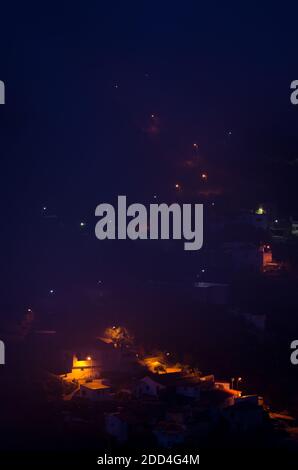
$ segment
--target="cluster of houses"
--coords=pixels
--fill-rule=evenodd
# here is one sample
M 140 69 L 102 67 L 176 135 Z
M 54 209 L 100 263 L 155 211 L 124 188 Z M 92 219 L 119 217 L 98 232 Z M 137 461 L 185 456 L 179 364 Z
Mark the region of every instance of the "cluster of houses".
M 261 205 L 254 210 L 249 211 L 245 210 L 241 211 L 235 215 L 235 223 L 249 227 L 249 226 L 264 232 L 268 232 L 272 239 L 278 241 L 285 241 L 291 238 L 294 238 L 298 236 L 298 216 L 296 215 L 287 216 L 279 214 L 276 209 L 270 204 Z
M 216 381 L 213 375 L 203 376 L 197 371 L 171 365 L 156 364 L 155 371 L 149 366 L 157 363 L 156 358 L 148 360 L 140 359 L 139 354 L 118 349 L 98 338 L 95 346 L 88 351 L 82 349 L 73 355 L 71 368 L 59 377 L 64 382 L 73 383 L 73 390 L 64 396 L 64 400 L 95 407 L 96 412 L 102 413 L 102 425 L 107 439 L 111 439 L 117 445 L 129 444 L 136 441 L 151 442 L 161 447 L 171 448 L 177 445 L 187 445 L 198 440 L 202 442 L 210 437 L 219 426 L 224 426 L 227 432 L 235 433 L 253 431 L 262 426 L 266 420 L 262 399 L 257 396 L 242 396 L 240 391 L 232 389 L 230 383 Z M 76 419 L 75 412 L 72 417 L 68 416 L 68 423 Z
M 269 204 L 261 205 L 254 210 L 244 210 L 233 213 L 225 214 L 215 212 L 211 215 L 208 215 L 205 226 L 208 232 L 208 240 L 214 239 L 215 243 L 211 244 L 206 253 L 206 257 L 207 263 L 212 266 L 212 264 L 219 269 L 224 263 L 231 272 L 241 271 L 260 272 L 266 272 L 270 273 L 278 271 L 285 268 L 285 265 L 275 259 L 272 253 L 272 246 L 276 246 L 287 243 L 296 244 L 298 240 L 298 216 L 279 216 L 276 209 Z

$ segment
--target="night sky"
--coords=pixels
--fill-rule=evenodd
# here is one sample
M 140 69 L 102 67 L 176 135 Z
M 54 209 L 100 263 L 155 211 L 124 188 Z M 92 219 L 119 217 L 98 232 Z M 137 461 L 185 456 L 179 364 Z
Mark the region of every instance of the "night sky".
M 232 206 L 250 208 L 263 201 L 271 201 L 287 214 L 297 213 L 298 109 L 290 103 L 290 82 L 298 78 L 297 55 L 297 11 L 283 3 L 282 11 L 274 4 L 235 3 L 183 2 L 111 2 L 92 2 L 22 2 L 1 4 L 0 55 L 0 78 L 6 84 L 6 104 L 0 107 L 0 130 L 2 190 L 1 237 L 1 315 L 19 310 L 48 297 L 51 289 L 61 296 L 78 286 L 96 286 L 98 280 L 113 281 L 138 277 L 143 262 L 144 277 L 152 275 L 155 260 L 147 269 L 140 249 L 120 242 L 99 242 L 94 236 L 94 208 L 101 202 L 114 202 L 117 194 L 126 194 L 131 202 L 155 203 L 154 194 L 161 201 L 189 200 L 210 204 L 212 200 L 226 208 Z M 202 172 L 208 172 L 208 183 L 200 179 Z M 174 187 L 177 182 L 183 190 L 178 194 Z

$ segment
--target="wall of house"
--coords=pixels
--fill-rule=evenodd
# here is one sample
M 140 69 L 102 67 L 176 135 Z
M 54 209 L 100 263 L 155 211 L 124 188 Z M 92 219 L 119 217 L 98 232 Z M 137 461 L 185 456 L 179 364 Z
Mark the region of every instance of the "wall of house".
M 108 398 L 109 394 L 109 389 L 90 389 L 81 384 L 80 391 L 80 396 L 84 398 L 86 398 L 92 401 L 97 401 L 99 400 Z
M 199 387 L 191 386 L 178 386 L 176 389 L 176 393 L 179 395 L 185 396 L 186 397 L 198 399 L 200 396 L 200 391 Z
M 139 382 L 139 383 L 137 387 L 137 394 L 140 395 L 158 396 L 159 393 L 164 387 L 154 382 L 154 381 L 144 379 Z

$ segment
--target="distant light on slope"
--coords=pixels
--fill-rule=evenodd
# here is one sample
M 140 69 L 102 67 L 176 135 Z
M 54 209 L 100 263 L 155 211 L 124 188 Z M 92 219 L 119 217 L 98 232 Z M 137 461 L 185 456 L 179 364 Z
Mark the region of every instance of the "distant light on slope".
M 254 212 L 258 215 L 264 215 L 266 213 L 265 209 L 261 206 Z

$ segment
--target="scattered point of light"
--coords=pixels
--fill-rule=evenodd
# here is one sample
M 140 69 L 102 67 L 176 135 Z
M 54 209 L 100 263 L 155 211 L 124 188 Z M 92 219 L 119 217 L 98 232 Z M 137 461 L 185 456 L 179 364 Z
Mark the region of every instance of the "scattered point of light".
M 201 177 L 203 180 L 207 180 L 208 176 L 207 173 L 203 173 L 202 172 Z
M 278 223 L 278 219 L 274 219 L 276 220 L 273 222 Z
M 201 272 L 204 273 L 205 273 L 205 269 L 202 269 Z
M 215 206 L 215 204 L 216 203 L 212 202 L 212 206 Z
M 180 190 L 181 188 L 180 184 L 178 183 L 176 183 L 175 186 L 176 190 Z
M 91 361 L 92 360 L 91 356 L 87 356 L 86 360 Z
M 27 308 L 27 312 L 30 312 L 28 313 L 32 312 L 32 309 L 31 308 Z
M 198 149 L 198 145 L 199 144 L 195 143 L 193 144 L 193 148 Z
M 232 131 L 229 131 L 228 134 L 230 137 L 232 135 Z
M 100 280 L 99 279 L 98 284 L 102 284 L 102 280 Z
M 157 195 L 152 196 L 155 198 L 153 199 L 157 199 Z
M 115 84 L 114 87 L 116 89 L 118 89 L 119 85 L 118 87 L 118 84 Z
M 266 249 L 270 249 L 270 245 L 266 245 Z
M 54 290 L 52 288 L 49 292 L 50 294 L 54 294 Z
M 47 209 L 47 207 L 45 206 L 43 206 L 43 211 L 46 211 Z
M 151 114 L 151 117 L 152 119 L 155 118 L 155 114 Z
M 168 352 L 167 351 L 166 356 L 170 356 L 170 353 Z
M 82 227 L 86 226 L 86 223 L 84 222 L 80 222 L 80 226 Z

